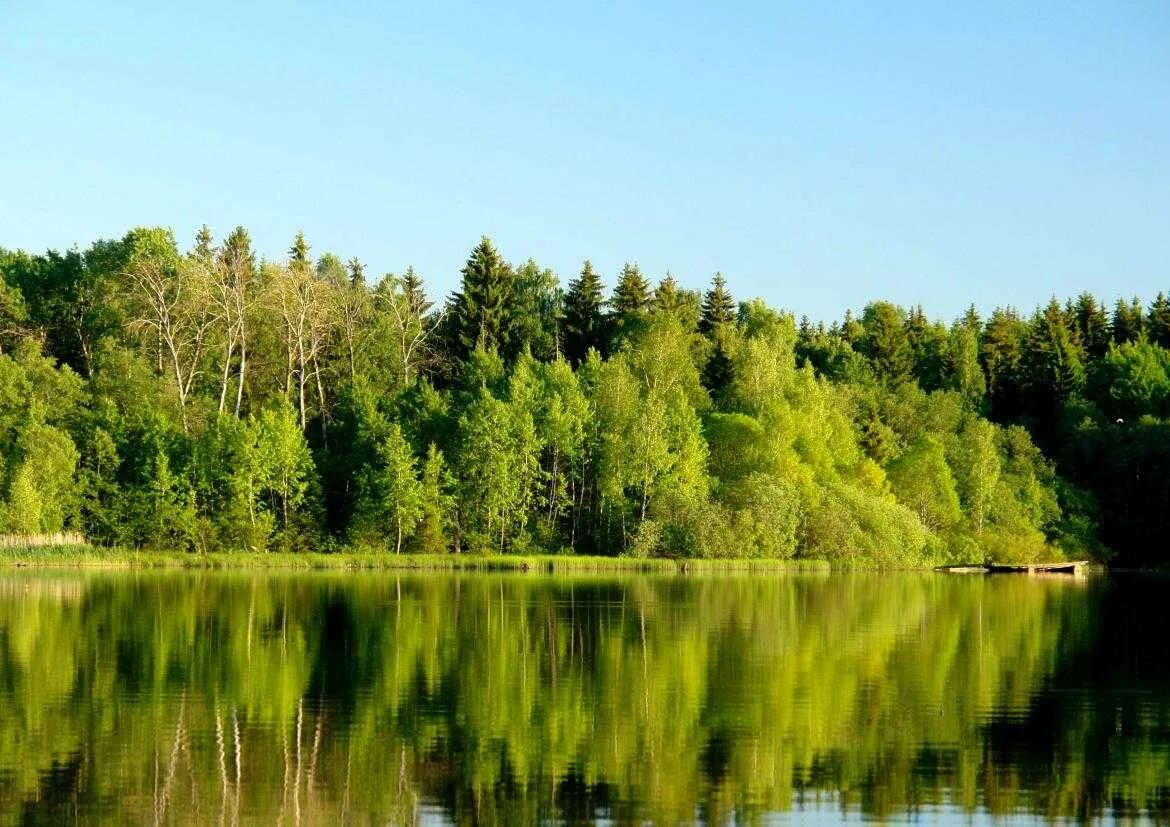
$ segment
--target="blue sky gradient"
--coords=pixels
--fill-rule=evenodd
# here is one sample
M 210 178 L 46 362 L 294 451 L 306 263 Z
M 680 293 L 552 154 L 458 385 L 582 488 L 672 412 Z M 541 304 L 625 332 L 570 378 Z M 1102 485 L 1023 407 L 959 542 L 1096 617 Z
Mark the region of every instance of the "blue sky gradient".
M 204 221 L 220 235 L 243 222 L 262 254 L 280 256 L 301 227 L 315 250 L 362 257 L 373 275 L 414 264 L 436 296 L 453 288 L 468 250 L 486 232 L 513 262 L 532 256 L 568 280 L 589 256 L 610 285 L 623 260 L 635 260 L 655 279 L 669 268 L 687 286 L 702 286 L 720 269 L 739 298 L 755 295 L 815 318 L 834 318 L 874 297 L 923 304 L 930 315 L 951 318 L 973 301 L 982 311 L 1002 302 L 1024 306 L 1089 289 L 1105 298 L 1170 290 L 1170 2 L 920 4 L 531 4 L 491 10 L 484 4 L 228 3 L 217 0 L 178 9 L 155 3 L 0 2 L 0 246 L 37 250 L 82 245 L 144 223 L 171 226 L 185 245 Z

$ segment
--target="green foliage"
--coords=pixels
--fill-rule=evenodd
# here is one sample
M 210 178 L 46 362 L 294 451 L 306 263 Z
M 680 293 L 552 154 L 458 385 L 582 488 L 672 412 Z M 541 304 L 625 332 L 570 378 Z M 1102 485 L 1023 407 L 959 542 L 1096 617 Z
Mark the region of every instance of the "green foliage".
M 194 550 L 330 548 L 344 542 L 400 551 L 560 551 L 688 556 L 819 557 L 910 566 L 957 559 L 1030 559 L 1103 552 L 1097 530 L 1131 548 L 1169 528 L 1158 515 L 1170 512 L 1170 473 L 1161 439 L 1170 410 L 1170 301 L 1121 302 L 1110 317 L 1091 295 L 1051 302 L 1029 318 L 998 308 L 983 323 L 973 308 L 948 326 L 884 301 L 827 326 L 769 308 L 760 299 L 737 304 L 719 273 L 705 293 L 684 289 L 668 273 L 652 291 L 636 264 L 623 267 L 606 311 L 601 280 L 589 261 L 567 286 L 531 259 L 514 268 L 485 236 L 470 253 L 451 301 L 436 310 L 413 269 L 368 282 L 361 261 L 325 251 L 316 256 L 298 233 L 284 262 L 257 262 L 246 230 L 238 227 L 219 243 L 207 227 L 183 253 L 170 230 L 138 227 L 121 238 L 63 254 L 0 253 L 0 516 L 11 531 L 81 530 L 95 542 Z
M 515 296 L 515 275 L 511 267 L 502 258 L 489 238 L 484 236 L 473 250 L 462 271 L 461 291 L 454 297 L 449 313 L 455 337 L 451 343 L 454 357 L 464 358 L 476 349 L 508 351 L 515 345 L 516 331 L 512 315 Z
M 721 273 L 716 273 L 712 281 L 712 286 L 704 295 L 698 326 L 703 335 L 712 336 L 724 325 L 730 324 L 735 318 L 735 302 L 727 288 L 725 280 Z
M 374 447 L 374 460 L 366 469 L 361 480 L 362 502 L 357 520 L 365 531 L 373 533 L 390 533 L 394 538 L 394 551 L 401 553 L 404 538 L 410 538 L 424 515 L 424 486 L 419 477 L 415 456 L 398 423 L 391 423 L 386 429 L 385 435 L 378 439 Z
M 289 547 L 304 534 L 311 534 L 311 523 L 307 524 L 299 510 L 308 503 L 314 465 L 305 437 L 297 423 L 295 414 L 289 405 L 277 405 L 262 411 L 256 426 L 257 484 L 260 495 L 266 498 L 277 521 L 280 544 Z
M 602 312 L 603 290 L 601 282 L 590 261 L 586 260 L 578 278 L 570 281 L 564 300 L 564 319 L 563 326 L 564 352 L 571 364 L 579 364 L 590 349 L 604 350 L 606 342 L 605 320 Z
M 652 307 L 652 297 L 649 283 L 643 276 L 637 264 L 626 263 L 622 269 L 610 300 L 612 337 L 611 350 L 615 351 L 640 332 Z
M 960 504 L 955 482 L 946 459 L 944 447 L 938 439 L 928 435 L 919 439 L 904 453 L 887 467 L 887 477 L 899 501 L 915 513 L 926 527 L 937 533 L 945 532 L 961 519 Z

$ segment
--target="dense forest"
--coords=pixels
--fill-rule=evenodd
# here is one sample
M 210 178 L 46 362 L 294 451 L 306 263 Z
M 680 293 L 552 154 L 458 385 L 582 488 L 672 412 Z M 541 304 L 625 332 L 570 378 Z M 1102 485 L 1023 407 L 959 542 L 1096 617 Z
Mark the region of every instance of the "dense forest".
M 1087 294 L 1024 314 L 1004 307 L 982 320 L 973 309 L 948 325 L 882 301 L 827 327 L 734 295 L 720 274 L 702 291 L 685 289 L 669 274 L 653 285 L 634 263 L 623 267 L 609 293 L 589 261 L 567 285 L 533 260 L 510 265 L 486 237 L 470 251 L 457 292 L 438 302 L 413 270 L 369 280 L 360 260 L 313 254 L 300 233 L 281 262 L 258 259 L 242 226 L 219 241 L 204 227 L 190 251 L 180 251 L 171 230 L 142 228 L 78 251 L 0 254 L 0 533 L 33 534 L 75 529 L 97 544 L 195 550 L 376 548 L 391 552 L 535 552 L 790 558 L 901 565 L 1115 555 L 1126 563 L 1159 562 L 1170 510 L 1170 300 L 1120 302 L 1111 310 Z

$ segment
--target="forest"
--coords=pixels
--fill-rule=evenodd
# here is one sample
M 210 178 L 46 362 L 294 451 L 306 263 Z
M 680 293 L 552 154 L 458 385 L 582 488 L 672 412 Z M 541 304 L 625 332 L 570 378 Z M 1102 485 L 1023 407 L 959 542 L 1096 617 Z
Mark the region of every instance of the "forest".
M 359 259 L 314 253 L 300 232 L 281 261 L 259 258 L 243 226 L 219 240 L 204 226 L 185 252 L 168 229 L 142 227 L 86 248 L 35 254 L 0 249 L 0 534 L 29 535 L 75 530 L 97 545 L 196 552 L 353 549 L 391 553 L 527 553 L 821 559 L 846 564 L 921 566 L 944 563 L 1093 557 L 1136 566 L 1163 563 L 1170 516 L 1170 302 L 1165 295 L 1108 306 L 1087 294 L 1025 312 L 1001 307 L 982 319 L 974 309 L 948 324 L 881 300 L 828 325 L 734 296 L 720 273 L 699 291 L 679 284 L 669 273 L 653 282 L 632 262 L 613 275 L 611 291 L 588 260 L 567 284 L 533 260 L 511 264 L 486 236 L 469 253 L 457 291 L 444 299 L 430 295 L 414 270 L 372 278 Z

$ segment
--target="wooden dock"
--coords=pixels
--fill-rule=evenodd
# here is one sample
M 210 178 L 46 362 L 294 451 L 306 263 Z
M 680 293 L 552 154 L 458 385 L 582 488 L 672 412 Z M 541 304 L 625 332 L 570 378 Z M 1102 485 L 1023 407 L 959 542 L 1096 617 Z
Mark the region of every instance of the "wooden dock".
M 937 567 L 936 571 L 965 574 L 994 574 L 1013 573 L 1034 575 L 1035 574 L 1065 574 L 1078 575 L 1083 573 L 1085 568 L 1089 565 L 1089 561 L 1063 561 L 1059 562 L 1015 564 L 999 564 L 993 563 L 954 565 Z

